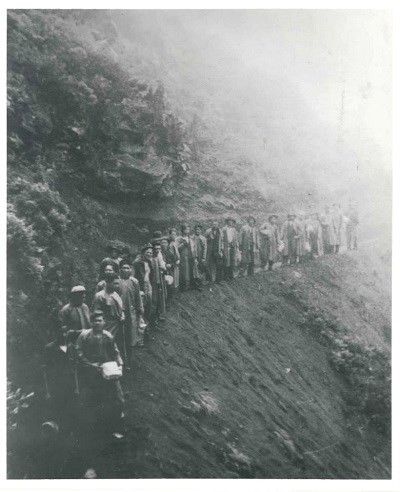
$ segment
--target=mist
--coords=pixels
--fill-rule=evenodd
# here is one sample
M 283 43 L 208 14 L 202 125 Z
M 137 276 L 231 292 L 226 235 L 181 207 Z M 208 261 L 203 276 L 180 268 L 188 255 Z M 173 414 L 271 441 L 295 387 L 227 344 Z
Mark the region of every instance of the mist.
M 117 33 L 110 43 L 115 56 L 128 65 L 132 73 L 146 79 L 162 81 L 173 108 L 181 118 L 188 121 L 196 114 L 204 121 L 213 139 L 223 148 L 256 162 L 258 169 L 274 175 L 278 183 L 304 187 L 304 207 L 328 200 L 356 201 L 370 215 L 379 223 L 390 222 L 391 171 L 391 16 L 387 11 L 357 10 L 225 10 L 149 11 L 131 10 L 127 11 L 88 12 L 86 19 L 99 29 L 99 15 L 106 33 Z M 268 187 L 258 178 L 258 188 L 268 195 Z M 151 65 L 140 63 L 143 56 L 152 59 Z

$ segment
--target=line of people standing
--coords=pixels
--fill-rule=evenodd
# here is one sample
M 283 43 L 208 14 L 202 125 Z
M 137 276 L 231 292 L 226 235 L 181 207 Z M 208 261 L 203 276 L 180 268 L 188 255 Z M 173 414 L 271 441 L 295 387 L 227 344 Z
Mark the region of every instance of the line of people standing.
M 74 425 L 75 403 L 79 400 L 105 418 L 98 420 L 103 427 L 108 422 L 116 435 L 122 435 L 123 395 L 119 381 L 120 373 L 116 370 L 115 377 L 106 377 L 103 366 L 111 362 L 129 371 L 136 348 L 143 347 L 145 330 L 149 326 L 155 328 L 164 321 L 172 299 L 178 290 L 202 290 L 205 282 L 218 283 L 231 280 L 238 276 L 254 275 L 255 265 L 260 265 L 262 270 L 273 270 L 275 264 L 281 260 L 283 267 L 308 259 L 315 259 L 324 254 L 338 253 L 344 243 L 348 249 L 357 249 L 358 213 L 352 205 L 344 215 L 338 204 L 326 208 L 323 214 L 314 213 L 308 214 L 290 212 L 280 228 L 277 214 L 270 214 L 265 222 L 257 225 L 255 217 L 249 216 L 245 225 L 238 230 L 235 219 L 227 218 L 222 228 L 216 220 L 203 232 L 202 224 L 196 224 L 192 234 L 189 224 L 182 224 L 179 236 L 177 229 L 172 227 L 163 235 L 161 231 L 155 231 L 152 239 L 141 248 L 140 254 L 123 256 L 118 247 L 110 246 L 109 255 L 101 261 L 99 278 L 91 309 L 85 303 L 86 289 L 81 284 L 72 288 L 69 303 L 62 308 L 60 315 L 62 328 L 54 341 L 46 347 L 44 368 L 45 394 L 67 427 Z

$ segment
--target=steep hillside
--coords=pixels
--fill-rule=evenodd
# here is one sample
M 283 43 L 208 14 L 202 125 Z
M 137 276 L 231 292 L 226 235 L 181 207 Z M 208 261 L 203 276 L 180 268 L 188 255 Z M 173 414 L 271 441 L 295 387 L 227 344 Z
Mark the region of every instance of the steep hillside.
M 271 273 L 261 273 L 210 288 L 201 293 L 191 292 L 180 295 L 173 303 L 166 323 L 149 336 L 144 350 L 137 350 L 134 369 L 123 377 L 123 385 L 127 402 L 127 437 L 124 444 L 99 441 L 88 445 L 83 436 L 81 444 L 69 442 L 70 460 L 64 455 L 55 472 L 56 476 L 79 477 L 87 467 L 93 466 L 101 478 L 199 477 L 252 478 L 388 478 L 390 474 L 390 308 L 386 296 L 377 295 L 377 284 L 385 281 L 384 268 L 360 276 L 369 257 L 360 253 L 330 257 L 294 268 L 283 268 Z M 35 447 L 29 455 L 25 448 L 22 469 L 15 456 L 9 473 L 41 473 L 34 466 Z

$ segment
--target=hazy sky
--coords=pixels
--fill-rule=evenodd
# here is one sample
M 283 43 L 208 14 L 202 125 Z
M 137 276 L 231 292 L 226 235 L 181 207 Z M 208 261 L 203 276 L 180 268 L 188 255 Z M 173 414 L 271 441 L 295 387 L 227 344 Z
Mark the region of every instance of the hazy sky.
M 220 28 L 212 38 L 217 43 L 226 43 L 236 55 L 240 63 L 265 74 L 265 79 L 289 80 L 309 106 L 313 108 L 319 119 L 326 120 L 338 135 L 344 136 L 361 153 L 364 145 L 376 142 L 385 157 L 385 166 L 390 166 L 391 124 L 391 19 L 389 11 L 357 10 L 292 10 L 242 11 L 221 11 L 185 12 L 182 16 L 191 18 L 200 30 L 213 30 L 220 23 Z

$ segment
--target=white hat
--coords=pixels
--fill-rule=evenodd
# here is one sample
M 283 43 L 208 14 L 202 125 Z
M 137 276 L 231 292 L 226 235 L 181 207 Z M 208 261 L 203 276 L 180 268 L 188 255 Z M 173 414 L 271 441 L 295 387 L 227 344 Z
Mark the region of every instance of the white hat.
M 80 285 L 76 286 L 75 286 L 71 289 L 71 293 L 81 292 L 85 292 L 86 290 L 84 286 Z

